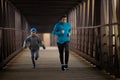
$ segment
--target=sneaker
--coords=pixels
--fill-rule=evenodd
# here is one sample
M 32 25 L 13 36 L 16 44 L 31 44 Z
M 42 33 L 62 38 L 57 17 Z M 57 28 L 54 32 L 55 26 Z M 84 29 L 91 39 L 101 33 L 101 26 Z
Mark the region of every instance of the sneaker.
M 62 72 L 63 71 L 65 70 L 64 65 L 61 66 L 61 67 Z
M 33 69 L 35 69 L 35 65 L 34 64 Z
M 33 68 L 34 70 L 36 66 L 34 62 L 33 64 Z
M 35 60 L 39 59 L 37 58 L 39 57 L 35 57 Z
M 64 68 L 67 69 L 68 69 L 68 64 L 65 64 Z

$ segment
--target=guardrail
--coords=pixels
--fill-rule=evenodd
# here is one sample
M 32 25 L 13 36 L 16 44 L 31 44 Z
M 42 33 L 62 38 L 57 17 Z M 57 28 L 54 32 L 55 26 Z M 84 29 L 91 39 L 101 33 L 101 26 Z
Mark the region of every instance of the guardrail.
M 6 65 L 4 64 L 8 64 L 6 63 L 11 59 L 17 54 L 18 54 L 18 52 L 22 50 L 22 46 L 23 42 L 24 39 L 27 34 L 25 31 L 21 30 L 17 30 L 13 28 L 6 28 L 0 27 L 0 69 L 4 67 Z
M 94 64 L 98 67 L 105 70 L 111 74 L 117 76 L 115 77 L 120 77 L 120 24 L 116 23 L 112 23 L 114 24 L 108 24 L 96 26 L 88 27 L 78 27 L 75 29 L 73 29 L 73 35 L 71 37 L 71 49 L 76 52 L 83 57 L 93 64 Z

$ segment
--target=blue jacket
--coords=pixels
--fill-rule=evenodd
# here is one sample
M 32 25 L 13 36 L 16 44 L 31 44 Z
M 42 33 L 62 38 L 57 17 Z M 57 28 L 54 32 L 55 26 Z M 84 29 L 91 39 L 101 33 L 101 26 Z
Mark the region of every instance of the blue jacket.
M 57 37 L 57 43 L 63 44 L 64 42 L 69 41 L 70 41 L 70 36 L 68 36 L 69 32 L 71 34 L 72 33 L 71 26 L 69 22 L 65 23 L 59 22 L 54 26 L 53 33 L 52 31 L 53 35 L 56 35 Z M 64 34 L 62 34 L 62 30 L 64 30 Z

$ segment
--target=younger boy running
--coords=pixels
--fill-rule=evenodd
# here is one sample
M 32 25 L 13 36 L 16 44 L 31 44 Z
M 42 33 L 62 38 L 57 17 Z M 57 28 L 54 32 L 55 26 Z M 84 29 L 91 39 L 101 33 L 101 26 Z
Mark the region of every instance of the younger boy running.
M 35 64 L 35 60 L 37 60 L 39 56 L 39 47 L 42 46 L 44 50 L 45 48 L 45 46 L 42 40 L 38 37 L 36 33 L 37 31 L 37 29 L 35 28 L 31 28 L 30 33 L 31 31 L 31 35 L 28 36 L 25 40 L 23 46 L 23 48 L 25 48 L 29 47 L 31 55 L 31 57 L 34 70 L 36 65 Z

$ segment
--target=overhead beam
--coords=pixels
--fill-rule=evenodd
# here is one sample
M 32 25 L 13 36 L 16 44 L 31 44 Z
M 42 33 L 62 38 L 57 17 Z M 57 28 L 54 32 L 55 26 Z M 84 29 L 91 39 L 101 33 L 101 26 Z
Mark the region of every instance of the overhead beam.
M 50 32 L 51 29 L 55 24 L 56 23 L 59 21 L 61 16 L 68 13 L 68 11 L 72 9 L 75 6 L 81 2 L 83 0 L 8 0 L 12 3 L 18 8 L 21 13 L 21 14 L 25 16 L 27 20 L 30 24 L 32 26 L 38 27 L 39 28 L 40 27 L 41 32 L 41 31 L 46 32 L 44 31 L 49 32 Z M 41 28 L 40 26 L 44 26 L 42 27 Z
M 83 1 L 81 0 L 64 0 L 66 1 L 62 0 L 41 0 L 43 1 L 39 0 L 28 0 L 30 1 L 26 0 L 22 1 L 24 0 L 9 0 L 15 3 L 34 3 L 32 2 L 37 3 L 75 3 Z

